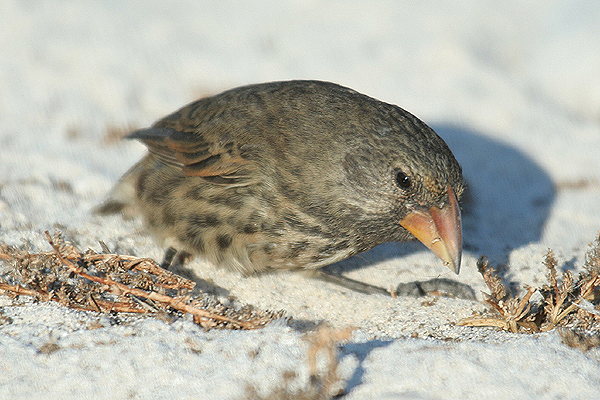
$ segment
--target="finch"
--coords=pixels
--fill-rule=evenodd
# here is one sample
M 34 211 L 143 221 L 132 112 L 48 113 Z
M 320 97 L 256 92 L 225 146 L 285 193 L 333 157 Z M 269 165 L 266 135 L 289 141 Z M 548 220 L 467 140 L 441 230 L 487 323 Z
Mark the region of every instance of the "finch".
M 458 201 L 464 189 L 461 167 L 444 141 L 426 124 L 400 107 L 382 102 L 335 83 L 299 80 L 248 85 L 198 100 L 163 118 L 150 127 L 130 133 L 127 138 L 142 141 L 150 151 L 122 177 L 98 211 L 104 213 L 129 210 L 142 216 L 148 228 L 162 245 L 181 254 L 199 255 L 216 266 L 223 266 L 246 273 L 284 269 L 316 269 L 365 251 L 385 242 L 398 242 L 417 239 L 430 249 L 454 272 L 459 272 L 462 249 L 461 215 Z

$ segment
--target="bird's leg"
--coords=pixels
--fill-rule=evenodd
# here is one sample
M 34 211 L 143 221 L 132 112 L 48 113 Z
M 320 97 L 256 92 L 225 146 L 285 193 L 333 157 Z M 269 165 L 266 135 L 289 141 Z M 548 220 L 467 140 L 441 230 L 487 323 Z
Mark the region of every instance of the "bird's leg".
M 411 296 L 418 297 L 430 294 L 449 297 L 458 298 L 469 300 L 476 300 L 475 292 L 469 285 L 446 278 L 435 278 L 425 281 L 416 281 L 403 283 L 399 283 L 395 291 L 397 296 Z
M 372 285 L 339 275 L 326 272 L 322 270 L 311 271 L 311 277 L 327 282 L 333 283 L 341 286 L 351 290 L 366 294 L 381 294 L 389 296 L 392 295 L 390 291 L 380 287 Z
M 173 247 L 169 247 L 165 252 L 163 259 L 163 260 L 160 265 L 161 268 L 168 270 L 173 264 L 173 260 L 176 254 L 177 254 L 177 250 Z
M 366 294 L 382 294 L 388 296 L 404 296 L 419 297 L 432 294 L 434 295 L 458 298 L 469 300 L 476 300 L 475 291 L 468 285 L 445 278 L 436 278 L 426 281 L 417 281 L 404 283 L 400 283 L 395 289 L 391 288 L 387 290 L 383 288 L 348 278 L 341 275 L 334 274 L 321 270 L 311 271 L 310 276 L 321 280 L 327 282 L 333 283 L 351 290 Z
M 166 251 L 162 261 L 160 267 L 167 270 L 171 268 L 183 265 L 188 258 L 190 258 L 190 254 L 184 251 L 179 251 L 173 247 L 169 247 Z

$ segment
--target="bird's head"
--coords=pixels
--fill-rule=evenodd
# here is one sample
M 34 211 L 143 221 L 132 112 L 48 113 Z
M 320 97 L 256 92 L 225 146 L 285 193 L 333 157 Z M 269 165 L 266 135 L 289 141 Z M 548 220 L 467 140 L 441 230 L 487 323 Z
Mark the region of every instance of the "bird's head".
M 453 272 L 458 273 L 460 268 L 462 245 L 461 213 L 458 201 L 464 190 L 464 184 L 461 168 L 446 144 L 434 131 L 414 116 L 395 106 L 386 105 L 387 109 L 369 125 L 373 134 L 360 136 L 369 139 L 355 142 L 346 154 L 343 162 L 347 180 L 360 195 L 355 198 L 361 203 L 371 223 L 370 229 L 374 235 L 381 234 L 381 242 L 417 239 L 436 254 Z

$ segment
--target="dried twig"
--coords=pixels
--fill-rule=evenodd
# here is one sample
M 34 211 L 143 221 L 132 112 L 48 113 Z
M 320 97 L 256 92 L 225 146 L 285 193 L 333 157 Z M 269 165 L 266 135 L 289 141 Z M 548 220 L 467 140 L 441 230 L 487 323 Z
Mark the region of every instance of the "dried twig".
M 130 312 L 137 313 L 160 312 L 175 310 L 193 315 L 195 322 L 206 328 L 221 327 L 236 329 L 256 329 L 282 316 L 282 312 L 260 312 L 248 307 L 237 310 L 224 306 L 213 298 L 187 295 L 196 283 L 161 268 L 151 259 L 111 254 L 98 254 L 90 250 L 82 254 L 71 245 L 63 241 L 59 233 L 52 237 L 46 232 L 47 238 L 54 252 L 35 254 L 17 251 L 4 245 L 0 246 L 0 258 L 14 261 L 14 268 L 9 274 L 14 282 L 9 282 L 0 277 L 0 290 L 13 295 L 26 295 L 35 297 L 39 301 L 56 301 L 72 308 L 103 312 Z
M 192 314 L 196 323 L 203 325 L 205 320 L 216 320 L 228 322 L 246 329 L 253 328 L 254 325 L 245 321 L 239 321 L 220 315 L 199 309 L 184 303 L 181 299 L 177 299 L 154 292 L 148 292 L 122 284 L 113 280 L 99 277 L 91 275 L 83 271 L 83 268 L 77 267 L 67 259 L 63 257 L 58 246 L 53 241 L 47 230 L 46 235 L 51 246 L 52 246 L 61 262 L 75 273 L 91 281 L 110 286 L 119 291 L 120 295 L 124 296 L 129 294 L 153 300 L 162 303 L 164 303 L 177 310 Z
M 548 251 L 544 259 L 544 264 L 548 270 L 547 278 L 549 283 L 538 289 L 528 288 L 523 298 L 513 297 L 508 294 L 504 285 L 493 268 L 489 267 L 487 260 L 481 258 L 478 262 L 479 270 L 492 294 L 484 294 L 486 302 L 500 317 L 474 317 L 461 320 L 458 324 L 469 326 L 490 326 L 513 332 L 527 331 L 525 332 L 548 331 L 560 325 L 579 325 L 589 328 L 594 324 L 600 325 L 600 311 L 596 309 L 600 284 L 600 233 L 586 254 L 584 267 L 586 272 L 579 275 L 576 282 L 569 271 L 564 272 L 559 280 L 557 272 L 558 261 L 552 251 Z M 543 305 L 536 307 L 530 303 L 531 296 L 538 290 L 543 298 Z
M 529 287 L 526 294 L 521 299 L 511 297 L 507 292 L 506 287 L 497 275 L 495 270 L 489 266 L 489 261 L 483 257 L 478 260 L 477 266 L 492 294 L 484 293 L 485 299 L 485 303 L 490 306 L 499 314 L 501 318 L 482 318 L 478 317 L 462 319 L 459 323 L 460 325 L 475 326 L 489 326 L 498 327 L 504 330 L 514 332 L 518 332 L 520 327 L 531 331 L 535 331 L 536 327 L 530 315 L 531 306 L 529 303 L 531 296 L 535 293 L 536 289 Z
M 355 329 L 350 327 L 340 330 L 323 323 L 316 327 L 314 331 L 306 334 L 303 339 L 308 342 L 310 346 L 308 352 L 308 361 L 311 383 L 317 386 L 318 390 L 324 397 L 330 395 L 334 386 L 338 383 L 337 368 L 338 363 L 337 356 L 337 347 L 339 342 L 348 340 Z M 323 351 L 327 354 L 328 362 L 327 370 L 324 376 L 320 375 L 317 370 L 317 359 L 318 353 Z

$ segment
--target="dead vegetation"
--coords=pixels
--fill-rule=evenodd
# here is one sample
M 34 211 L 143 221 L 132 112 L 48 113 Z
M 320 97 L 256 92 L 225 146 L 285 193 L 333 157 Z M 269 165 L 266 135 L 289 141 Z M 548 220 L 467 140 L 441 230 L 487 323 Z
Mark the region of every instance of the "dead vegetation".
M 559 328 L 558 333 L 561 338 L 562 342 L 566 345 L 570 347 L 577 348 L 583 351 L 587 351 L 593 348 L 600 346 L 600 333 L 592 333 L 580 332 L 569 329 L 563 328 Z
M 63 239 L 60 231 L 52 235 L 45 232 L 52 251 L 40 253 L 33 253 L 0 244 L 0 260 L 9 263 L 11 267 L 0 279 L 0 292 L 15 298 L 22 295 L 30 296 L 41 302 L 55 301 L 67 307 L 82 310 L 101 312 L 150 313 L 162 319 L 173 313 L 192 315 L 195 322 L 205 328 L 256 329 L 264 326 L 271 321 L 285 317 L 282 312 L 259 311 L 249 306 L 237 309 L 226 306 L 207 294 L 191 294 L 196 283 L 159 267 L 153 259 L 111 254 L 105 244 L 101 242 L 102 254 L 89 249 L 82 253 L 74 246 Z M 299 375 L 293 371 L 283 372 L 281 385 L 265 397 L 260 395 L 258 389 L 250 384 L 247 388 L 247 398 L 259 400 L 281 399 L 300 400 L 323 400 L 338 397 L 344 393 L 343 383 L 337 373 L 339 343 L 349 339 L 355 328 L 335 329 L 326 324 L 321 324 L 312 331 L 305 334 L 304 339 L 308 344 L 307 360 L 310 378 L 306 385 L 293 389 Z M 51 340 L 39 348 L 39 354 L 51 354 L 61 348 Z M 321 353 L 326 359 L 325 368 L 318 368 L 317 361 Z M 12 322 L 0 312 L 0 325 Z
M 261 396 L 256 387 L 248 384 L 246 398 L 250 400 L 326 400 L 340 397 L 346 394 L 343 382 L 338 375 L 337 371 L 338 361 L 338 347 L 340 343 L 349 340 L 355 328 L 336 329 L 325 323 L 321 323 L 312 331 L 305 334 L 303 338 L 308 344 L 308 366 L 310 377 L 308 383 L 299 389 L 294 390 L 292 387 L 297 375 L 294 371 L 287 371 L 282 374 L 282 381 L 280 386 L 265 396 Z M 323 369 L 318 368 L 318 362 L 319 354 L 324 354 L 327 361 Z
M 600 310 L 598 306 L 600 298 L 600 233 L 595 241 L 591 244 L 585 256 L 584 271 L 575 280 L 570 271 L 563 272 L 560 279 L 557 271 L 558 260 L 550 249 L 545 256 L 543 263 L 548 270 L 547 277 L 548 283 L 539 288 L 526 287 L 526 293 L 522 296 L 514 296 L 509 293 L 494 269 L 490 267 L 488 261 L 482 257 L 477 264 L 486 284 L 490 290 L 491 294 L 484 293 L 486 303 L 491 309 L 493 314 L 489 316 L 477 316 L 461 320 L 459 324 L 467 326 L 486 326 L 497 327 L 510 332 L 546 332 L 558 327 L 566 327 L 572 330 L 600 333 Z M 541 302 L 532 302 L 532 295 L 538 291 L 541 296 Z
M 308 362 L 311 385 L 315 386 L 321 397 L 316 398 L 330 398 L 327 396 L 339 396 L 343 394 L 343 388 L 339 387 L 340 381 L 337 372 L 338 358 L 337 349 L 338 343 L 349 340 L 355 328 L 336 329 L 326 324 L 322 323 L 314 331 L 304 335 L 304 340 L 309 343 Z M 317 360 L 320 353 L 325 353 L 328 361 L 325 372 L 320 372 L 317 366 Z
M 282 312 L 259 311 L 248 305 L 238 309 L 224 305 L 211 296 L 193 293 L 194 282 L 159 267 L 153 259 L 113 254 L 103 245 L 103 253 L 97 253 L 90 249 L 82 253 L 69 243 L 64 241 L 60 233 L 52 235 L 45 232 L 53 251 L 33 254 L 0 244 L 0 258 L 10 263 L 11 267 L 5 276 L 0 278 L 0 292 L 11 296 L 28 295 L 41 302 L 54 301 L 71 308 L 101 312 L 152 313 L 163 315 L 172 313 L 191 314 L 195 322 L 205 328 L 254 329 L 262 327 L 271 321 L 284 317 Z
M 580 179 L 570 180 L 565 180 L 555 183 L 555 190 L 559 191 L 566 190 L 575 190 L 575 191 L 579 190 L 596 189 L 600 188 L 600 183 L 597 179 L 581 178 Z

